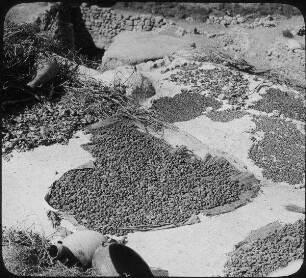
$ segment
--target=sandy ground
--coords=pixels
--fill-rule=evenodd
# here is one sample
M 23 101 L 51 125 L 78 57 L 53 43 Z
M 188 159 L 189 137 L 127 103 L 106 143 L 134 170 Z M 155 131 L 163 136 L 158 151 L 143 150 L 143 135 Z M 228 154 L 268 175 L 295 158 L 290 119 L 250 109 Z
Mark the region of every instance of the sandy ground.
M 86 135 L 79 131 L 75 136 L 80 138 L 72 138 L 67 145 L 40 146 L 32 151 L 23 153 L 13 152 L 13 157 L 8 161 L 2 160 L 2 225 L 9 227 L 23 227 L 27 228 L 50 235 L 54 232 L 51 223 L 47 218 L 46 211 L 49 207 L 44 198 L 48 190 L 48 187 L 63 174 L 67 171 L 91 160 L 93 160 L 90 154 L 79 146 L 89 142 L 90 135 Z
M 227 259 L 226 253 L 233 251 L 235 244 L 244 239 L 251 231 L 275 221 L 280 221 L 286 223 L 292 223 L 305 216 L 304 215 L 287 211 L 284 206 L 290 204 L 294 204 L 305 207 L 305 189 L 297 189 L 285 183 L 276 184 L 265 180 L 262 175 L 262 170 L 254 164 L 252 160 L 248 158 L 248 151 L 252 144 L 250 130 L 256 126 L 250 115 L 225 123 L 212 121 L 204 115 L 189 121 L 175 123 L 182 134 L 178 136 L 175 132 L 168 131 L 164 133 L 163 138 L 172 145 L 183 144 L 203 158 L 207 152 L 218 154 L 225 154 L 234 158 L 261 181 L 263 185 L 260 195 L 252 202 L 232 212 L 212 217 L 201 216 L 201 223 L 195 225 L 160 231 L 129 234 L 128 239 L 128 245 L 140 253 L 150 266 L 158 267 L 168 270 L 170 276 L 205 276 L 222 275 L 223 267 Z M 150 107 L 151 101 L 167 95 L 172 97 L 180 91 L 181 87 L 162 80 L 170 75 L 170 73 L 162 74 L 157 70 L 145 74 L 155 81 L 156 95 L 146 102 L 146 106 Z M 273 276 L 287 275 L 298 270 L 300 263 L 296 262 L 271 274 Z M 261 98 L 260 94 L 265 93 L 264 87 L 258 93 L 251 96 L 249 102 L 251 103 Z M 250 93 L 262 80 L 253 81 L 251 76 L 246 76 L 250 81 Z
M 170 134 L 164 136 L 165 140 L 177 144 L 188 141 L 191 147 L 201 153 L 201 144 L 206 146 L 202 152 L 208 152 L 212 148 L 235 157 L 262 181 L 262 188 L 260 194 L 252 202 L 229 213 L 211 217 L 200 215 L 201 223 L 177 228 L 152 232 L 137 232 L 128 235 L 128 245 L 140 254 L 146 261 L 150 267 L 159 267 L 169 271 L 169 276 L 203 276 L 222 275 L 223 267 L 227 259 L 227 253 L 233 251 L 235 244 L 243 240 L 251 231 L 275 221 L 281 221 L 285 223 L 293 223 L 305 215 L 288 211 L 283 207 L 291 203 L 305 208 L 305 188 L 297 189 L 284 183 L 276 184 L 263 180 L 261 170 L 246 156 L 252 143 L 249 131 L 256 126 L 249 115 L 239 118 L 227 123 L 214 122 L 204 115 L 187 122 L 174 123 L 182 131 L 190 136 L 186 139 L 181 139 Z M 93 158 L 79 146 L 88 142 L 90 136 L 79 133 L 80 138 L 71 139 L 68 146 L 58 145 L 37 148 L 33 151 L 24 153 L 15 153 L 9 162 L 3 160 L 2 199 L 2 225 L 12 226 L 20 223 L 26 226 L 32 224 L 35 229 L 49 234 L 53 232 L 51 225 L 46 216 L 45 211 L 47 207 L 44 198 L 49 186 L 65 172 L 89 161 Z M 151 78 L 155 83 L 157 94 L 146 103 L 149 108 L 152 99 L 168 95 L 173 96 L 180 92 L 180 87 L 162 80 L 173 72 L 161 75 L 160 70 L 144 73 Z M 297 264 L 279 272 L 284 274 L 288 269 L 294 272 Z M 107 80 L 111 81 L 111 74 Z
M 167 230 L 148 232 L 136 232 L 128 235 L 128 246 L 132 248 L 140 254 L 150 266 L 159 267 L 169 271 L 169 276 L 191 276 L 204 277 L 216 275 L 222 275 L 223 267 L 227 259 L 226 253 L 233 251 L 235 244 L 243 240 L 251 231 L 278 220 L 287 223 L 292 223 L 304 216 L 301 214 L 287 211 L 283 206 L 289 203 L 293 203 L 304 207 L 304 190 L 297 191 L 291 187 L 283 185 L 270 185 L 262 187 L 262 193 L 252 202 L 232 212 L 212 217 L 200 216 L 201 223 Z

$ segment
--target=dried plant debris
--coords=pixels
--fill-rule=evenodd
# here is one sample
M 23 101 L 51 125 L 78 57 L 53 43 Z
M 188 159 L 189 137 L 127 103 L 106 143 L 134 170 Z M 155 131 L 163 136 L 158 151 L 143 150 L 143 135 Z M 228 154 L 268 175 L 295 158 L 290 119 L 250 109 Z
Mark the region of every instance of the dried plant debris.
M 155 99 L 152 105 L 152 109 L 153 109 L 163 116 L 165 120 L 171 123 L 175 122 L 179 122 L 191 120 L 197 117 L 202 115 L 205 111 L 207 107 L 212 107 L 213 109 L 217 109 L 221 107 L 221 102 L 218 101 L 211 97 L 207 97 L 199 93 L 196 93 L 183 91 L 182 93 L 176 95 L 172 98 L 168 97 L 164 97 L 156 100 Z
M 104 86 L 99 86 L 94 83 L 83 83 L 82 86 L 66 88 L 67 93 L 58 100 L 38 102 L 31 106 L 26 106 L 22 112 L 13 113 L 4 115 L 2 119 L 2 144 L 4 153 L 8 153 L 14 149 L 21 150 L 27 150 L 42 145 L 49 145 L 55 143 L 67 143 L 74 133 L 76 131 L 87 125 L 98 121 L 114 114 L 118 111 L 119 107 L 127 102 L 123 95 L 118 91 L 112 90 Z
M 233 121 L 233 120 L 242 118 L 245 114 L 246 115 L 248 114 L 244 111 L 226 110 L 222 111 L 212 111 L 206 114 L 206 116 L 210 118 L 212 121 L 217 122 L 228 122 Z
M 245 240 L 237 245 L 235 250 L 229 254 L 229 258 L 225 265 L 225 277 L 265 277 L 273 271 L 279 268 L 287 266 L 288 263 L 295 260 L 304 258 L 304 244 L 305 224 L 305 220 L 299 220 L 293 224 L 286 224 L 272 223 L 260 229 L 250 236 Z
M 256 129 L 253 130 L 253 133 L 260 131 L 264 132 L 264 138 L 261 140 L 254 143 L 249 151 L 249 156 L 255 163 L 258 167 L 263 168 L 263 176 L 268 179 L 270 179 L 275 182 L 287 182 L 290 184 L 298 184 L 304 181 L 305 165 L 305 137 L 296 127 L 293 123 L 287 122 L 277 118 L 271 118 L 267 116 L 254 116 L 253 120 L 256 124 Z
M 262 95 L 262 99 L 256 102 L 253 108 L 262 111 L 269 113 L 273 112 L 273 110 L 278 110 L 280 114 L 282 114 L 286 117 L 302 121 L 306 121 L 305 112 L 305 106 L 303 102 L 299 99 L 295 98 L 287 93 L 278 89 L 270 88 L 266 94 Z
M 292 77 L 288 78 L 288 76 L 277 72 L 274 70 L 272 70 L 265 73 L 261 74 L 261 77 L 271 81 L 275 84 L 284 85 L 293 89 L 297 91 L 302 95 L 305 96 L 305 84 L 304 80 L 292 79 Z
M 49 238 L 29 230 L 22 230 L 11 228 L 4 228 L 2 230 L 2 256 L 5 267 L 8 271 L 18 276 L 26 276 L 30 277 L 34 276 L 53 277 L 84 277 L 93 276 L 93 272 L 92 269 L 84 270 L 76 265 L 69 268 L 58 261 L 55 261 L 50 257 L 48 249 L 52 243 Z
M 229 104 L 241 104 L 248 97 L 247 95 L 249 82 L 245 79 L 244 79 L 242 74 L 238 71 L 233 71 L 221 68 L 218 68 L 207 70 L 199 68 L 195 70 L 182 70 L 178 72 L 171 75 L 166 79 L 179 85 L 192 86 L 192 92 L 201 92 L 209 89 L 212 97 L 221 97 L 220 95 L 222 94 L 222 99 L 228 100 Z
M 76 217 L 79 222 L 91 229 L 106 233 L 122 235 L 126 233 L 126 227 L 145 225 L 145 227 L 167 225 L 180 225 L 188 220 L 193 214 L 197 214 L 201 211 L 237 201 L 242 193 L 252 190 L 258 192 L 259 187 L 254 188 L 251 182 L 242 183 L 230 177 L 239 172 L 224 159 L 211 157 L 204 162 L 185 152 L 171 152 L 171 147 L 163 141 L 148 134 L 139 131 L 131 125 L 121 122 L 117 122 L 106 127 L 95 130 L 93 139 L 94 145 L 91 149 L 92 154 L 96 157 L 96 169 L 71 170 L 63 175 L 58 181 L 54 182 L 49 195 L 49 204 L 55 208 L 67 210 Z

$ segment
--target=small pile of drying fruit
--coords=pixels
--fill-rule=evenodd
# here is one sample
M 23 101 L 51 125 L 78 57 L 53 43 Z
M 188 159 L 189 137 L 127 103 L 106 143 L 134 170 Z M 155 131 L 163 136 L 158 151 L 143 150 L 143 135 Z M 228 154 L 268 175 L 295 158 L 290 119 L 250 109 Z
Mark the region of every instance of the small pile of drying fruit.
M 165 120 L 171 123 L 175 122 L 179 122 L 191 120 L 201 115 L 205 112 L 207 107 L 211 107 L 215 110 L 221 107 L 221 102 L 218 101 L 211 97 L 207 97 L 199 93 L 195 93 L 183 91 L 182 93 L 176 95 L 172 98 L 168 97 L 164 97 L 156 100 L 155 99 L 152 105 L 152 108 L 164 117 Z
M 260 132 L 264 132 L 264 138 L 261 140 L 254 143 L 249 151 L 249 156 L 255 163 L 258 167 L 263 168 L 263 176 L 268 179 L 270 179 L 275 182 L 287 182 L 290 184 L 298 184 L 304 181 L 305 165 L 305 137 L 296 127 L 293 123 L 282 120 L 278 118 L 271 118 L 267 116 L 254 116 L 253 120 L 256 124 L 256 129 L 253 130 L 253 133 Z
M 218 97 L 224 100 L 228 100 L 229 104 L 236 104 L 241 105 L 248 98 L 247 94 L 249 83 L 247 79 L 243 78 L 243 75 L 238 71 L 232 71 L 227 69 L 219 68 L 212 69 L 208 70 L 200 68 L 196 69 L 182 70 L 170 75 L 170 77 L 166 79 L 177 84 L 187 86 L 191 86 L 193 92 L 200 92 L 208 90 L 212 97 Z
M 254 232 L 246 239 L 237 245 L 235 250 L 230 254 L 230 258 L 225 265 L 225 277 L 265 277 L 270 273 L 279 268 L 287 266 L 288 263 L 295 260 L 304 258 L 304 250 L 305 220 L 299 220 L 292 224 L 283 225 L 277 222 L 276 223 L 272 223 Z

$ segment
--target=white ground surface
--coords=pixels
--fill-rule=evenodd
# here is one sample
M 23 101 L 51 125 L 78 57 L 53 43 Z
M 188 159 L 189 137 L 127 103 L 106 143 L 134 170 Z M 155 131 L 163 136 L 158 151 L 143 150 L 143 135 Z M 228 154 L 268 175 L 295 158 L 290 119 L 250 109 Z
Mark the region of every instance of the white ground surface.
M 305 207 L 305 188 L 297 189 L 286 184 L 273 184 L 262 179 L 261 170 L 247 157 L 247 153 L 252 143 L 249 132 L 255 126 L 249 115 L 227 123 L 213 122 L 204 115 L 187 122 L 175 123 L 183 131 L 181 139 L 170 132 L 164 135 L 165 140 L 174 145 L 184 142 L 189 144 L 189 148 L 194 150 L 198 155 L 203 156 L 213 148 L 220 152 L 224 152 L 237 159 L 258 178 L 262 180 L 263 184 L 261 194 L 250 203 L 231 212 L 213 217 L 200 216 L 201 223 L 177 228 L 152 232 L 137 232 L 128 235 L 128 245 L 140 254 L 151 267 L 159 267 L 169 271 L 170 276 L 202 276 L 222 275 L 223 267 L 227 259 L 227 253 L 233 251 L 235 244 L 243 240 L 251 231 L 278 220 L 287 223 L 293 223 L 305 215 L 288 211 L 283 206 L 293 204 Z M 40 147 L 31 152 L 21 153 L 14 153 L 10 161 L 2 161 L 2 224 L 6 226 L 21 225 L 28 227 L 31 225 L 35 229 L 48 234 L 53 232 L 51 225 L 46 216 L 45 210 L 47 207 L 44 198 L 49 186 L 65 172 L 93 159 L 90 154 L 84 151 L 79 145 L 88 142 L 90 136 L 79 133 L 80 138 L 76 138 L 69 141 L 69 145 L 55 145 L 47 147 Z M 150 106 L 152 99 L 167 95 L 172 96 L 180 92 L 180 87 L 162 80 L 168 73 L 161 75 L 159 70 L 146 73 L 155 83 L 157 95 L 147 101 L 146 106 Z M 279 276 L 290 271 L 295 272 L 297 263 L 272 275 Z M 188 137 L 184 132 L 193 135 Z
M 2 160 L 2 225 L 9 227 L 23 227 L 44 233 L 48 236 L 54 232 L 51 223 L 48 219 L 46 213 L 46 209 L 50 209 L 44 199 L 50 185 L 67 171 L 91 160 L 93 160 L 91 155 L 80 147 L 80 145 L 89 142 L 90 135 L 85 135 L 79 131 L 76 135 L 80 138 L 72 138 L 67 146 L 58 144 L 50 146 L 41 146 L 29 152 L 20 153 L 13 151 L 13 157 L 8 161 Z
M 301 214 L 287 211 L 283 206 L 289 203 L 293 203 L 304 207 L 304 190 L 298 191 L 289 186 L 281 185 L 271 185 L 271 184 L 262 188 L 262 193 L 252 202 L 229 213 L 211 217 L 202 216 L 200 223 L 194 225 L 159 231 L 149 232 L 136 232 L 128 235 L 128 246 L 132 248 L 142 256 L 150 266 L 159 267 L 168 270 L 170 276 L 189 276 L 206 277 L 216 275 L 222 275 L 223 267 L 227 259 L 226 253 L 233 251 L 235 244 L 241 241 L 252 231 L 277 220 L 287 223 L 292 223 L 304 216 Z
M 234 250 L 234 246 L 245 238 L 251 231 L 275 221 L 280 221 L 284 223 L 292 223 L 305 216 L 301 214 L 287 211 L 284 206 L 290 204 L 295 204 L 305 208 L 305 189 L 297 189 L 285 183 L 277 184 L 266 181 L 262 176 L 262 170 L 254 164 L 252 160 L 248 158 L 248 151 L 252 144 L 250 131 L 256 126 L 249 115 L 226 123 L 214 122 L 204 115 L 191 120 L 174 124 L 185 134 L 177 136 L 171 131 L 165 132 L 163 138 L 173 146 L 181 142 L 198 155 L 204 157 L 207 152 L 224 153 L 235 159 L 262 181 L 263 186 L 260 195 L 252 202 L 232 212 L 217 216 L 210 217 L 202 216 L 201 223 L 173 229 L 151 232 L 137 232 L 128 235 L 128 245 L 137 251 L 147 262 L 151 266 L 160 267 L 169 271 L 169 276 L 205 276 L 222 275 L 223 267 L 227 259 L 226 254 Z M 172 97 L 180 92 L 181 88 L 187 88 L 183 86 L 178 86 L 171 82 L 162 80 L 169 76 L 173 71 L 162 74 L 157 70 L 146 73 L 155 83 L 156 95 L 147 101 L 145 105 L 150 108 L 152 100 L 167 96 Z M 275 277 L 294 273 L 299 269 L 300 263 L 296 262 L 271 274 Z M 265 93 L 266 88 L 264 86 L 259 92 L 250 95 L 249 104 L 261 98 L 260 94 Z M 250 76 L 245 76 L 250 82 L 250 93 L 263 80 L 255 80 Z M 208 63 L 202 67 L 209 69 L 212 66 Z M 263 134 L 258 134 L 259 139 Z
M 251 136 L 249 132 L 253 128 L 255 128 L 255 124 L 250 116 L 246 115 L 243 117 L 226 123 L 220 122 L 215 122 L 204 115 L 191 120 L 183 122 L 175 123 L 179 128 L 199 139 L 203 143 L 212 146 L 217 149 L 234 156 L 240 159 L 247 166 L 248 170 L 254 174 L 258 178 L 262 178 L 261 171 L 248 157 L 248 151 L 252 145 Z

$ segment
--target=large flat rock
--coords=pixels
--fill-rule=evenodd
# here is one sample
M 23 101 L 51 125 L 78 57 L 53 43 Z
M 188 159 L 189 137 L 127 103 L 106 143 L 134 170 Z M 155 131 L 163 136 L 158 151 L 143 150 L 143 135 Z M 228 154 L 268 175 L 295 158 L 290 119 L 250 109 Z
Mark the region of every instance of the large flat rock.
M 177 38 L 159 34 L 152 32 L 141 32 L 125 31 L 116 36 L 113 42 L 105 53 L 102 59 L 102 69 L 112 69 L 118 66 L 126 64 L 136 64 L 150 60 L 159 59 L 176 51 L 182 49 L 190 47 L 193 43 L 191 41 L 184 38 Z

